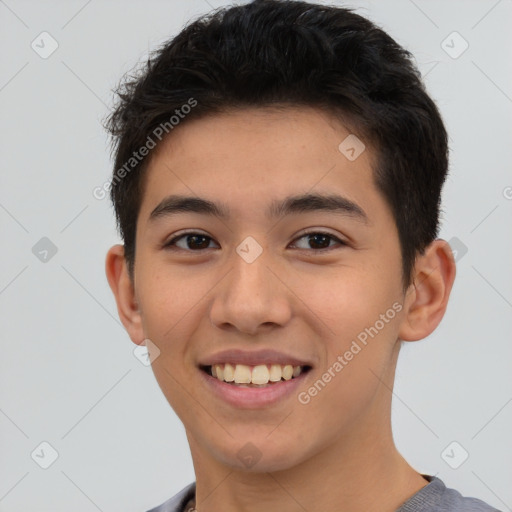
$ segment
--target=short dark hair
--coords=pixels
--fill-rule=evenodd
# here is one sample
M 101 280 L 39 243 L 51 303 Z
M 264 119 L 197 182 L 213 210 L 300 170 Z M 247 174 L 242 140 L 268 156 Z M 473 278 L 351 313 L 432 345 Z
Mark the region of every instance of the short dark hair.
M 375 183 L 390 207 L 396 223 L 402 254 L 402 283 L 405 290 L 412 281 L 415 259 L 437 237 L 442 186 L 448 172 L 448 137 L 439 111 L 426 91 L 411 54 L 372 22 L 347 8 L 318 5 L 301 1 L 255 0 L 248 4 L 221 8 L 193 20 L 175 37 L 153 52 L 147 63 L 123 79 L 116 90 L 117 102 L 105 125 L 111 135 L 115 162 L 110 191 L 119 230 L 125 244 L 125 257 L 133 279 L 136 225 L 144 188 L 143 175 L 151 156 L 135 160 L 133 155 L 151 140 L 155 145 L 174 128 L 173 117 L 183 124 L 192 119 L 250 107 L 314 107 L 336 116 L 353 133 L 375 152 L 376 162 L 372 170 Z

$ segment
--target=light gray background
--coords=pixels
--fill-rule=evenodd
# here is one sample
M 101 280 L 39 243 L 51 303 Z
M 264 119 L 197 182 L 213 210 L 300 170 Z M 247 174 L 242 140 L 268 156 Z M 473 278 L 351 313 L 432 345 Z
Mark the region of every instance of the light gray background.
M 147 56 L 148 49 L 177 33 L 187 20 L 225 2 L 203 1 L 44 1 L 0 0 L 0 60 L 1 162 L 0 214 L 2 241 L 0 264 L 1 353 L 0 360 L 0 511 L 143 511 L 164 501 L 195 478 L 183 427 L 165 400 L 151 371 L 133 355 L 134 346 L 122 327 L 103 271 L 107 248 L 118 241 L 109 200 L 95 200 L 91 190 L 107 181 L 111 170 L 106 136 L 100 123 L 112 102 L 111 90 L 123 74 Z M 511 375 L 512 347 L 511 222 L 512 212 L 511 136 L 512 107 L 512 1 L 395 1 L 345 3 L 375 21 L 415 55 L 429 91 L 441 109 L 451 138 L 451 173 L 444 191 L 443 239 L 455 237 L 469 249 L 458 261 L 458 273 L 447 314 L 437 331 L 425 341 L 408 344 L 401 353 L 394 396 L 393 421 L 397 446 L 408 461 L 420 472 L 435 474 L 465 495 L 479 497 L 503 511 L 512 509 L 512 390 Z M 452 469 L 440 454 L 455 440 L 470 456 L 458 469 Z M 43 60 L 30 46 L 46 30 L 60 45 L 52 55 Z M 44 263 L 31 250 L 42 237 L 50 238 L 58 252 Z M 41 462 L 50 454 L 43 441 L 53 446 L 60 456 L 47 470 L 41 468 L 31 456 L 35 449 Z M 470 45 L 457 59 L 448 55 L 441 46 L 444 39 L 454 52 L 460 51 L 462 42 L 449 35 L 456 30 Z M 449 462 L 460 461 L 461 449 L 456 447 Z

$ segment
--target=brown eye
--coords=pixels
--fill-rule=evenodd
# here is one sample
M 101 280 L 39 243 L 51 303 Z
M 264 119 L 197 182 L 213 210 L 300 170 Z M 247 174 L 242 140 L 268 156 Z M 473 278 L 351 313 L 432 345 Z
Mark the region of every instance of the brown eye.
M 186 238 L 186 243 L 189 249 L 204 249 L 208 247 L 210 238 L 206 236 L 202 235 L 187 235 Z
M 210 243 L 212 240 L 212 238 L 206 235 L 199 233 L 187 233 L 178 236 L 172 239 L 163 247 L 172 249 L 176 247 L 180 249 L 191 251 L 196 251 L 205 249 L 209 248 Z
M 308 237 L 308 242 L 309 244 L 313 244 L 311 248 L 317 249 L 321 249 L 328 248 L 332 239 L 330 236 L 318 233 L 319 234 L 313 234 L 307 235 Z
M 300 249 L 312 249 L 316 251 L 319 251 L 331 249 L 333 246 L 329 245 L 334 241 L 341 245 L 346 245 L 343 241 L 331 234 L 323 232 L 311 232 L 303 235 L 296 240 L 300 240 L 305 239 L 308 247 L 297 247 Z

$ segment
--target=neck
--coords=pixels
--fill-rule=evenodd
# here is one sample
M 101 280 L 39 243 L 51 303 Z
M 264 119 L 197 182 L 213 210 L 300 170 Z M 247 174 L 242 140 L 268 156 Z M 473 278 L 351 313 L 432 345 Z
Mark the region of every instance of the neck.
M 196 466 L 196 500 L 192 505 L 200 512 L 211 512 L 221 510 L 228 512 L 267 512 L 274 509 L 283 512 L 296 512 L 330 510 L 357 512 L 394 512 L 409 498 L 429 482 L 411 468 L 395 448 L 387 449 L 379 442 L 347 444 L 351 447 L 330 447 L 315 457 L 289 470 L 264 473 L 251 473 L 226 468 L 222 471 L 208 471 L 208 464 Z
M 196 500 L 192 505 L 200 512 L 211 512 L 221 510 L 228 512 L 266 512 L 273 510 L 288 512 L 331 510 L 358 512 L 394 512 L 415 493 L 428 484 L 427 480 L 411 468 L 397 451 L 383 458 L 373 453 L 367 454 L 371 459 L 360 458 L 362 451 L 357 458 L 344 459 L 347 453 L 340 454 L 330 448 L 323 456 L 314 461 L 308 461 L 290 470 L 265 473 L 250 473 L 226 469 L 220 473 L 212 473 L 199 469 L 196 473 Z

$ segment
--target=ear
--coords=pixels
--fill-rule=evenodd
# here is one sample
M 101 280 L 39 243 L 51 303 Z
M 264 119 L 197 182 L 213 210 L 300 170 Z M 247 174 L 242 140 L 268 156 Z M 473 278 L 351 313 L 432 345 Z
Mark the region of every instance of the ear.
M 414 280 L 407 292 L 405 299 L 405 310 L 403 320 L 399 330 L 398 337 L 405 341 L 415 341 L 425 338 L 435 330 L 444 316 L 456 273 L 455 260 L 450 246 L 445 240 L 437 239 L 428 246 L 423 255 L 419 255 L 416 260 Z
M 105 265 L 106 275 L 111 289 L 115 297 L 119 316 L 132 341 L 136 344 L 140 345 L 145 338 L 143 331 L 141 316 L 135 295 L 134 286 L 129 274 L 128 269 L 124 255 L 124 245 L 114 245 L 107 253 Z

